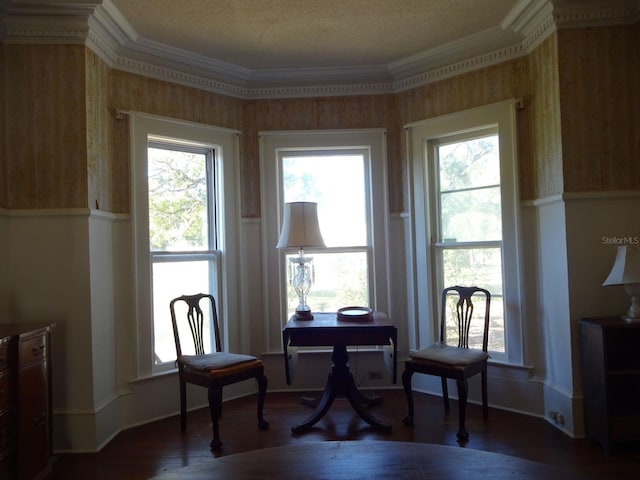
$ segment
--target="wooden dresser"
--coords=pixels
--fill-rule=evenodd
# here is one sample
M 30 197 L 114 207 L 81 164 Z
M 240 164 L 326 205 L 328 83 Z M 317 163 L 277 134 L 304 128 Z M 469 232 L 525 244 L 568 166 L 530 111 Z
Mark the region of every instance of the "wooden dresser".
M 32 480 L 50 478 L 53 461 L 52 450 L 51 409 L 51 330 L 53 325 L 40 326 L 13 324 L 0 324 L 0 479 Z

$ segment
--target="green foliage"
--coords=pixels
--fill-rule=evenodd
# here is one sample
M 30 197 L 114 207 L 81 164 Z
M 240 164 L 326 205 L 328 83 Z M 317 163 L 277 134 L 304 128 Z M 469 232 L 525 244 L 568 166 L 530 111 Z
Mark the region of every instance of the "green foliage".
M 149 188 L 149 222 L 151 250 L 159 251 L 166 250 L 192 250 L 207 248 L 207 230 L 206 226 L 207 204 L 206 168 L 204 155 L 161 149 L 149 148 L 148 182 Z

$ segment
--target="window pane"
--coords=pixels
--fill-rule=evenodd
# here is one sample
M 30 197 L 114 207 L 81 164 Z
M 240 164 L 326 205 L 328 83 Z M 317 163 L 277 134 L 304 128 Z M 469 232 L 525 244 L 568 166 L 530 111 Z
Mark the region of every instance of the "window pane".
M 335 312 L 340 308 L 347 306 L 369 306 L 369 297 L 367 271 L 367 257 L 366 252 L 350 252 L 346 253 L 324 253 L 312 255 L 315 274 L 315 281 L 309 293 L 307 303 L 313 312 Z M 291 267 L 293 263 L 289 259 L 297 259 L 297 254 L 286 255 L 288 269 L 287 274 L 288 288 L 287 292 L 288 306 L 288 316 L 293 315 L 298 304 L 298 298 L 290 284 L 292 273 Z
M 356 246 L 363 246 L 367 244 L 367 220 L 365 208 L 365 180 L 364 159 L 362 155 L 328 155 L 326 156 L 285 156 L 282 160 L 284 202 L 307 201 L 318 203 L 318 214 L 322 235 L 327 247 Z
M 151 251 L 179 251 L 208 250 L 208 245 L 206 155 L 158 148 L 148 148 L 149 221 L 150 247 Z
M 489 349 L 498 352 L 505 352 L 504 331 L 504 311 L 502 301 L 502 265 L 500 248 L 448 249 L 444 248 L 442 252 L 442 259 L 444 287 L 457 285 L 468 286 L 476 286 L 487 289 L 492 294 L 490 312 Z M 453 334 L 448 324 L 447 329 L 447 335 Z M 480 310 L 480 304 L 475 308 Z
M 486 137 L 438 146 L 440 191 L 445 191 L 475 188 L 492 185 L 498 185 L 500 181 L 500 170 L 499 157 L 498 134 Z
M 453 241 L 461 242 L 468 241 L 500 241 L 502 237 L 502 230 L 500 196 L 500 186 L 474 190 L 469 190 L 445 193 L 441 194 L 441 218 L 442 242 Z
M 185 294 L 210 293 L 217 299 L 217 289 L 215 283 L 215 261 L 205 261 L 165 262 L 154 262 L 152 271 L 153 279 L 154 338 L 155 363 L 173 362 L 176 358 L 176 353 L 171 320 L 169 304 L 172 299 Z M 210 332 L 208 328 L 205 337 L 205 349 L 211 345 L 208 343 Z M 183 353 L 187 354 L 192 353 L 183 346 Z

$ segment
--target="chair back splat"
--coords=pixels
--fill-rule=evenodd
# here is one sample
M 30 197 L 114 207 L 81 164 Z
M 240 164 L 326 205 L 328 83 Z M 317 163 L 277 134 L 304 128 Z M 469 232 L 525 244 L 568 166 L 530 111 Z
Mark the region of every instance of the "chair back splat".
M 491 293 L 485 289 L 474 286 L 454 286 L 443 289 L 441 299 L 439 342 L 409 354 L 410 359 L 406 361 L 402 379 L 408 406 L 408 413 L 403 422 L 408 425 L 414 425 L 414 408 L 411 383 L 413 374 L 417 373 L 440 376 L 445 410 L 449 412 L 449 404 L 447 378 L 455 379 L 457 385 L 459 410 L 459 424 L 457 436 L 460 443 L 466 443 L 468 436 L 465 424 L 466 407 L 468 391 L 468 378 L 480 372 L 481 378 L 483 414 L 485 420 L 488 416 L 487 379 L 488 341 Z M 479 318 L 474 313 L 474 297 L 478 306 L 484 304 L 484 314 Z M 454 316 L 453 328 L 448 328 L 447 317 Z M 453 336 L 457 336 L 457 346 L 451 345 Z M 481 320 L 481 326 L 475 325 Z
M 222 351 L 215 298 L 209 294 L 200 293 L 193 295 L 183 295 L 170 301 L 170 310 L 177 356 L 176 362 L 179 374 L 181 430 L 186 432 L 186 384 L 191 383 L 207 388 L 210 412 L 212 421 L 213 437 L 210 446 L 214 450 L 222 448 L 219 432 L 219 423 L 222 407 L 222 388 L 227 385 L 254 378 L 258 385 L 258 427 L 262 430 L 268 429 L 269 425 L 263 418 L 263 407 L 266 394 L 267 382 L 262 361 L 255 356 Z M 185 335 L 189 336 L 194 354 L 185 354 Z M 213 334 L 211 340 L 207 342 L 207 335 L 210 330 Z M 210 323 L 204 319 L 211 319 Z
M 454 286 L 443 289 L 441 300 L 440 335 L 440 343 L 446 343 L 447 300 L 449 297 L 456 298 L 455 307 L 455 317 L 457 322 L 458 348 L 469 348 L 469 339 L 472 323 L 474 319 L 473 315 L 474 311 L 473 296 L 481 293 L 479 299 L 485 301 L 485 310 L 483 318 L 482 333 L 482 350 L 486 352 L 488 344 L 489 322 L 489 318 L 491 294 L 483 288 L 475 287 Z

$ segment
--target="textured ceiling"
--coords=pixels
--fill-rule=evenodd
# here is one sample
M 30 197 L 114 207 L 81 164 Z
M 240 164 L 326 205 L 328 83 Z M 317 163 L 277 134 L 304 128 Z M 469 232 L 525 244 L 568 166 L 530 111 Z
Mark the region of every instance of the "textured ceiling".
M 317 67 L 354 67 L 387 65 L 428 51 L 497 26 L 519 1 L 515 0 L 180 0 L 111 0 L 140 37 L 251 70 Z

